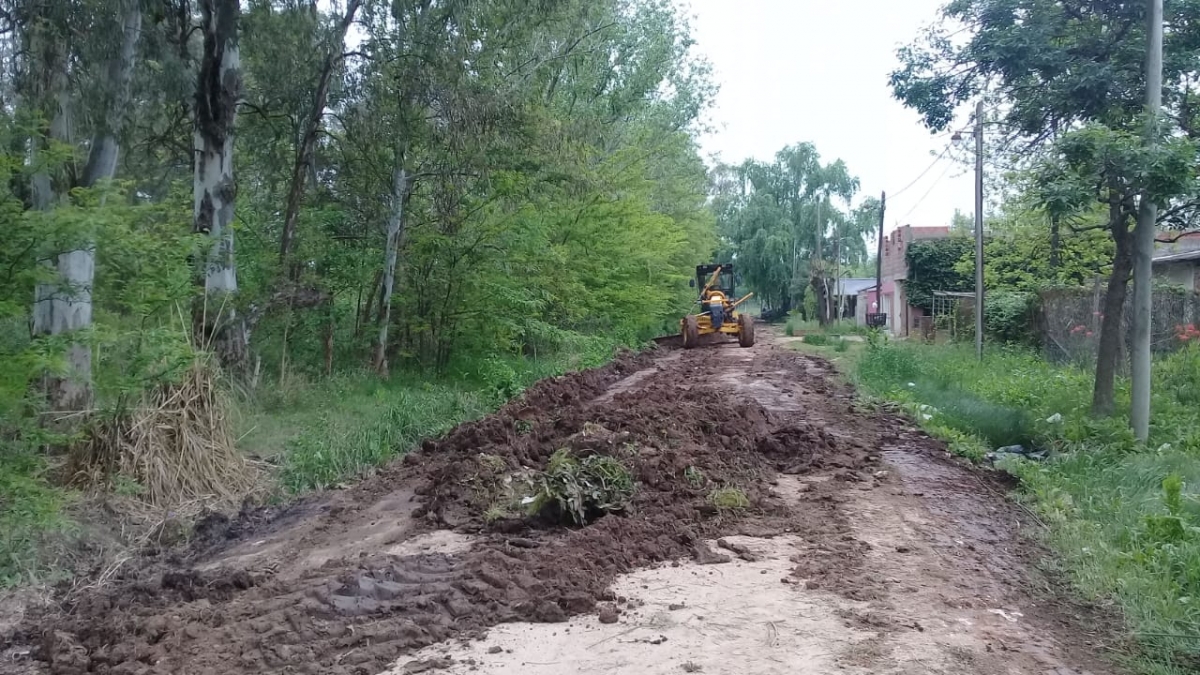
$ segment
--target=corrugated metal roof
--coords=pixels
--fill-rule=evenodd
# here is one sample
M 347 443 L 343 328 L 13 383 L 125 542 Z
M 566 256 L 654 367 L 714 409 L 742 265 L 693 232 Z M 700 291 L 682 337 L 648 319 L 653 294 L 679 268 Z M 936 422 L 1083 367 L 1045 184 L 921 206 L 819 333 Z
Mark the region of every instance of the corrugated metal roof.
M 1200 260 L 1200 250 L 1194 250 L 1155 256 L 1151 261 L 1156 264 L 1163 263 L 1168 263 L 1183 262 L 1195 260 Z
M 872 278 L 843 278 L 839 280 L 839 290 L 838 295 L 856 295 L 865 290 L 874 286 L 876 281 Z

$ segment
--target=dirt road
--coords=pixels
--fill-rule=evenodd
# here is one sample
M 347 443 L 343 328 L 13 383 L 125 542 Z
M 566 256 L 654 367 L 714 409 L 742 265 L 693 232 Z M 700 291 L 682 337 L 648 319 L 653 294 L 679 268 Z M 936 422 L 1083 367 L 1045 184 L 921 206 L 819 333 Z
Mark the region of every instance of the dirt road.
M 461 427 L 351 489 L 310 499 L 280 512 L 248 511 L 235 520 L 210 519 L 187 552 L 153 552 L 116 570 L 102 586 L 73 593 L 44 618 L 33 617 L 14 644 L 28 668 L 57 673 L 479 673 L 488 674 L 651 673 L 1072 674 L 1116 672 L 1094 658 L 1099 648 L 1081 620 L 1034 569 L 1037 552 L 1019 536 L 1029 517 L 1002 497 L 1003 487 L 949 461 L 941 447 L 892 415 L 860 405 L 823 361 L 778 348 L 766 334 L 756 348 L 723 347 L 625 357 L 604 369 L 543 382 L 495 415 Z M 629 511 L 574 529 L 512 517 L 495 509 L 496 499 L 561 448 L 615 456 L 632 469 L 639 484 Z M 751 502 L 746 510 L 715 509 L 711 495 L 719 488 L 739 489 Z

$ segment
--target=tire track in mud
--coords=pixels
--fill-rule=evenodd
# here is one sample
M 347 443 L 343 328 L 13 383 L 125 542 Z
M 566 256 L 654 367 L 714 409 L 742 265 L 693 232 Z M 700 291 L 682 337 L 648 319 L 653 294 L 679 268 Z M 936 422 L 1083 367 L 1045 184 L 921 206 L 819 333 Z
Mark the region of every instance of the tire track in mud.
M 794 508 L 770 491 L 779 464 L 807 472 L 866 466 L 868 444 L 836 442 L 792 425 L 781 438 L 779 414 L 717 386 L 705 372 L 716 351 L 704 350 L 663 356 L 625 356 L 606 368 L 542 382 L 494 415 L 460 426 L 351 490 L 297 505 L 272 518 L 250 511 L 230 523 L 207 523 L 198 549 L 148 556 L 125 569 L 105 588 L 73 597 L 26 628 L 25 636 L 51 673 L 377 673 L 411 650 L 452 639 L 477 636 L 490 626 L 513 621 L 557 623 L 616 599 L 609 588 L 618 575 L 643 567 L 690 557 L 728 559 L 708 549 L 705 539 L 728 534 L 767 536 L 796 531 L 835 542 L 847 526 L 829 495 L 806 494 L 804 508 Z M 639 484 L 629 511 L 576 529 L 516 518 L 487 522 L 487 487 L 545 465 L 551 454 L 564 446 L 576 454 L 607 453 L 628 464 Z M 450 529 L 476 537 L 467 551 L 396 556 L 384 552 L 422 533 Z M 742 515 L 714 509 L 707 496 L 716 486 L 742 489 L 752 506 Z M 237 534 L 232 542 L 221 542 L 227 531 Z
M 963 485 L 934 472 L 920 488 L 879 454 L 885 447 L 936 463 L 939 446 L 890 416 L 861 414 L 849 389 L 834 380 L 828 363 L 775 348 L 768 335 L 753 349 L 729 347 L 623 356 L 605 368 L 543 381 L 493 415 L 460 426 L 352 488 L 272 511 L 248 509 L 231 521 L 213 518 L 189 550 L 151 553 L 129 565 L 102 589 L 63 598 L 55 608 L 25 625 L 18 638 L 33 647 L 39 669 L 58 674 L 379 673 L 426 647 L 485 636 L 501 624 L 574 627 L 601 608 L 607 620 L 632 621 L 623 579 L 637 570 L 726 561 L 735 554 L 710 548 L 720 536 L 768 540 L 783 559 L 762 562 L 769 597 L 821 606 L 825 628 L 840 620 L 855 640 L 833 639 L 829 632 L 810 635 L 812 653 L 834 654 L 812 673 L 1043 673 L 1042 665 L 1065 663 L 1054 654 L 1079 651 L 1053 615 L 1031 610 L 1029 620 L 1068 639 L 1038 641 L 1038 655 L 1019 646 L 1030 627 L 1008 628 L 1004 654 L 992 654 L 986 637 L 952 622 L 937 623 L 953 602 L 975 601 L 981 617 L 1000 599 L 1009 608 L 1026 605 L 1021 579 L 1009 575 L 1000 581 L 979 563 L 961 570 L 939 563 L 933 542 L 961 540 L 956 513 L 927 509 L 919 490 L 958 494 Z M 606 454 L 626 462 L 639 484 L 629 511 L 574 529 L 525 518 L 488 516 L 497 494 L 546 462 L 561 447 L 577 455 Z M 742 489 L 752 506 L 741 515 L 719 511 L 707 499 L 714 486 Z M 993 540 L 977 542 L 979 556 L 1014 545 L 1014 530 L 1005 526 Z M 932 595 L 907 592 L 937 563 Z M 413 671 L 450 665 L 436 658 L 413 661 Z M 987 592 L 973 596 L 970 588 L 982 582 Z

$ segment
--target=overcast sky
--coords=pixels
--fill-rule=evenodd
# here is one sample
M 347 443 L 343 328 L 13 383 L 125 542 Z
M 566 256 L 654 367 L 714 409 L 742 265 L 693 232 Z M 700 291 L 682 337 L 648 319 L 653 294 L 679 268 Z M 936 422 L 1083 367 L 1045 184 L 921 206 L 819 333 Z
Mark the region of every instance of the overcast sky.
M 932 22 L 944 0 L 679 0 L 692 16 L 697 48 L 711 62 L 720 91 L 712 118 L 716 130 L 702 139 L 703 151 L 735 164 L 748 157 L 768 159 L 786 144 L 813 141 L 825 162 L 841 158 L 861 181 L 864 196 L 889 191 L 886 221 L 888 231 L 898 224 L 948 225 L 956 207 L 969 214 L 973 209 L 973 180 L 960 165 L 943 159 L 912 187 L 893 197 L 928 168 L 949 141 L 946 136 L 934 137 L 920 124 L 918 115 L 892 99 L 886 77 L 896 65 L 895 48 L 914 39 L 922 26 Z

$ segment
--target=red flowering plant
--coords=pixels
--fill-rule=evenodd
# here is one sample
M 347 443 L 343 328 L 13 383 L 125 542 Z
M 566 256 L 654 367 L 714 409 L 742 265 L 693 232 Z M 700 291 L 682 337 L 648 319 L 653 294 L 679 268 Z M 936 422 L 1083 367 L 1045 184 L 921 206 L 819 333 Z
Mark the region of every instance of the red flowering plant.
M 1178 340 L 1184 344 L 1195 343 L 1200 343 L 1200 330 L 1193 324 L 1190 323 L 1185 325 L 1177 325 L 1175 328 L 1175 335 Z

